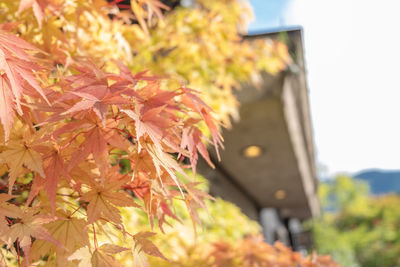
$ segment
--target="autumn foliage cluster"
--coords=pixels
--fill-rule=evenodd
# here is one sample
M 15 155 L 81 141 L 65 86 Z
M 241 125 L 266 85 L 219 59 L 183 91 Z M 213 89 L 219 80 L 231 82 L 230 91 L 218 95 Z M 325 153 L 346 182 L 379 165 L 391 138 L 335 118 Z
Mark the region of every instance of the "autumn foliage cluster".
M 338 267 L 340 266 L 331 260 L 330 256 L 319 256 L 315 254 L 304 258 L 302 254 L 298 252 L 294 252 L 283 244 L 278 242 L 272 246 L 264 242 L 262 236 L 257 236 L 253 237 L 247 237 L 234 246 L 230 243 L 224 242 L 215 243 L 209 258 L 210 262 L 202 266 L 260 266 L 265 267 L 272 266 L 287 267 L 292 266 L 313 267 L 317 266 L 332 267 Z
M 126 10 L 115 1 L 89 0 L 85 1 L 63 0 L 8 0 L 0 2 L 0 188 L 0 222 L 1 264 L 41 265 L 48 266 L 122 266 L 114 256 L 129 249 L 135 266 L 149 266 L 146 254 L 166 259 L 150 240 L 154 233 L 145 231 L 130 232 L 120 213 L 123 206 L 145 211 L 151 228 L 155 225 L 162 230 L 168 219 L 179 220 L 174 211 L 173 200 L 183 202 L 195 225 L 199 220 L 197 209 L 206 209 L 204 199 L 210 197 L 197 187 L 199 183 L 182 169 L 191 168 L 195 172 L 199 154 L 211 165 L 205 143 L 213 145 L 217 151 L 223 145 L 218 124 L 227 124 L 227 117 L 234 114 L 235 103 L 219 104 L 211 101 L 212 108 L 202 99 L 233 99 L 232 89 L 237 83 L 235 73 L 249 73 L 258 68 L 278 72 L 288 61 L 287 52 L 282 45 L 267 43 L 255 47 L 240 43 L 236 26 L 242 10 L 236 1 L 199 1 L 198 8 L 177 10 L 171 13 L 172 20 L 161 18 L 168 7 L 158 0 L 131 0 L 130 10 Z M 216 20 L 213 24 L 219 31 L 211 32 L 215 39 L 205 43 L 206 35 L 203 26 L 210 19 Z M 257 62 L 252 54 L 253 49 L 258 49 L 274 63 L 267 65 Z M 230 14 L 222 11 L 231 3 L 233 8 Z M 115 244 L 115 236 L 123 240 L 123 246 Z M 185 32 L 194 38 L 185 44 Z M 241 48 L 243 52 L 234 57 Z M 205 58 L 194 58 L 203 54 Z
M 9 247 L 15 242 L 22 249 L 28 262 L 31 248 L 31 237 L 55 244 L 36 244 L 48 248 L 41 253 L 37 251 L 36 256 L 43 256 L 54 249 L 60 262 L 65 260 L 64 256 L 82 246 L 89 245 L 88 237 L 82 238 L 84 228 L 92 227 L 95 248 L 96 224 L 109 223 L 124 232 L 118 207 L 135 206 L 144 208 L 151 218 L 156 218 L 161 228 L 166 216 L 174 217 L 168 205 L 168 199 L 181 196 L 191 210 L 202 205 L 202 193 L 195 190 L 195 182 L 182 183 L 176 179 L 175 171 L 185 174 L 172 154 L 188 157 L 194 166 L 200 153 L 208 158 L 202 135 L 196 124 L 200 119 L 204 120 L 212 133 L 214 142 L 218 146 L 220 138 L 208 107 L 199 99 L 194 91 L 183 87 L 170 91 L 161 90 L 157 79 L 144 74 L 132 75 L 128 68 L 121 65 L 118 74 L 108 73 L 90 63 L 78 62 L 71 66 L 77 74 L 64 76 L 59 74 L 57 82 L 45 88 L 40 85 L 35 76 L 47 78 L 46 67 L 35 63 L 38 59 L 33 59 L 32 52 L 40 52 L 27 43 L 6 32 L 1 32 L 4 73 L 1 80 L 3 97 L 2 102 L 3 147 L 0 158 L 8 174 L 8 194 L 3 194 L 2 214 L 10 222 L 2 221 L 2 237 Z M 120 173 L 118 162 L 124 159 L 129 161 L 132 172 Z M 140 247 L 141 240 L 147 238 L 147 233 L 130 236 L 136 247 Z M 143 206 L 137 205 L 129 194 L 134 194 L 143 200 Z M 85 211 L 88 220 L 78 219 L 72 215 Z M 107 257 L 108 250 L 104 247 L 104 254 L 99 249 L 99 257 Z M 46 223 L 52 223 L 48 230 L 42 226 Z M 29 193 L 25 199 L 22 193 L 28 189 Z M 46 193 L 42 197 L 38 194 L 42 191 Z M 121 248 L 111 247 L 113 251 Z M 16 198 L 13 202 L 4 202 Z

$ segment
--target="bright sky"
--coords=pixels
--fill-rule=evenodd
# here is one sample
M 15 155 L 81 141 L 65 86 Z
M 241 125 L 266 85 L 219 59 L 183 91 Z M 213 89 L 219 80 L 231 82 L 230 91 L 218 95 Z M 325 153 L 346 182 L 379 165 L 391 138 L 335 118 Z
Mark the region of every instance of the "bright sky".
M 399 32 L 400 22 L 400 1 L 392 0 L 251 0 L 256 14 L 256 21 L 250 25 L 249 31 L 258 31 L 264 29 L 301 25 L 304 29 L 305 53 L 307 66 L 314 134 L 318 163 L 327 166 L 328 173 L 347 172 L 353 173 L 363 169 L 375 168 L 388 169 L 400 169 L 400 36 Z

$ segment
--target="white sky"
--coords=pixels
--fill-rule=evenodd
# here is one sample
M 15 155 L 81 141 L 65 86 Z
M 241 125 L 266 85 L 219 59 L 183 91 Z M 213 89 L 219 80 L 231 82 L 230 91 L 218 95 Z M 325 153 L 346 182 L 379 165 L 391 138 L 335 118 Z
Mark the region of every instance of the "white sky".
M 400 56 L 400 0 L 381 0 L 377 1 L 359 0 L 292 0 L 288 5 L 283 15 L 284 25 L 300 25 L 304 26 L 305 51 L 308 73 L 308 79 L 315 140 L 318 162 L 327 167 L 329 175 L 339 172 L 355 172 L 367 168 L 400 169 Z

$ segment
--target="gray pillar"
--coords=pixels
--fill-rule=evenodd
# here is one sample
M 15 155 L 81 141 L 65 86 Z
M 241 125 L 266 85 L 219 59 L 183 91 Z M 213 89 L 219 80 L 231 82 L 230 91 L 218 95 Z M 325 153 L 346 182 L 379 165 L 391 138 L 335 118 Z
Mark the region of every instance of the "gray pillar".
M 308 233 L 304 231 L 302 224 L 300 220 L 296 218 L 291 218 L 288 223 L 288 226 L 290 234 L 292 238 L 293 245 L 293 249 L 302 253 L 306 255 L 307 253 L 307 243 L 310 243 L 309 238 L 311 241 L 311 236 L 307 236 Z
M 276 209 L 270 208 L 263 208 L 260 212 L 260 223 L 263 228 L 264 239 L 267 243 L 272 244 L 276 241 L 280 241 L 287 245 L 289 244 L 288 232 L 286 228 L 283 224 Z

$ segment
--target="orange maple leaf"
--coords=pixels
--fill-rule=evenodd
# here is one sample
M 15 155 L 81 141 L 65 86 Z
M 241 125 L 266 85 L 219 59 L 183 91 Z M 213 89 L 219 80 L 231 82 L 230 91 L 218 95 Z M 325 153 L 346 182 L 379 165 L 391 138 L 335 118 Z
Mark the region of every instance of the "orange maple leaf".
M 107 77 L 110 78 L 121 79 L 118 77 L 113 77 L 113 75 L 107 73 L 103 73 L 101 69 L 96 69 L 97 75 L 96 77 L 96 73 L 87 73 L 87 72 L 69 77 L 69 79 L 73 78 L 79 80 L 84 83 L 70 91 L 61 97 L 57 102 L 68 100 L 83 99 L 76 103 L 70 108 L 61 114 L 68 114 L 83 111 L 93 110 L 103 123 L 105 121 L 109 106 L 114 105 L 119 106 L 132 104 L 132 101 L 127 98 L 122 96 L 123 93 L 130 94 L 126 91 L 132 91 L 129 87 L 129 83 L 123 82 L 117 83 L 109 86 Z
M 88 233 L 84 230 L 87 224 L 87 222 L 83 219 L 76 218 L 72 217 L 70 212 L 57 212 L 56 214 L 58 219 L 57 221 L 51 222 L 45 226 L 49 233 L 59 242 L 63 244 L 64 248 L 55 245 L 55 244 L 42 240 L 35 240 L 32 246 L 32 258 L 36 260 L 43 256 L 56 252 L 58 266 L 66 266 L 67 264 L 66 259 L 76 250 L 89 244 Z
M 38 93 L 47 101 L 47 99 L 41 87 L 35 77 L 35 73 L 43 68 L 36 63 L 34 63 L 34 57 L 25 51 L 40 52 L 38 49 L 21 39 L 12 34 L 6 32 L 0 29 L 0 73 L 1 77 L 0 82 L 0 102 L 1 106 L 0 111 L 0 120 L 4 127 L 6 140 L 8 140 L 9 131 L 13 121 L 15 108 L 20 115 L 22 112 L 20 101 L 23 94 L 32 94 L 34 90 Z
M 150 266 L 148 262 L 146 254 L 153 256 L 158 257 L 167 261 L 169 261 L 168 260 L 149 239 L 151 237 L 155 235 L 155 233 L 151 232 L 139 232 L 133 236 L 132 255 L 133 253 L 134 263 L 135 267 L 148 267 Z
M 58 186 L 59 176 L 69 176 L 65 166 L 64 161 L 59 151 L 55 149 L 51 153 L 49 157 L 45 161 L 45 189 L 49 199 L 53 214 L 55 210 L 56 196 Z M 35 179 L 39 179 L 36 176 Z
M 73 123 L 70 123 L 56 132 L 57 135 L 61 134 L 67 131 L 78 130 L 84 130 L 76 135 L 80 135 L 85 138 L 76 151 L 72 154 L 68 169 L 70 170 L 83 161 L 92 153 L 94 160 L 99 168 L 100 171 L 104 176 L 109 165 L 109 161 L 108 152 L 109 151 L 108 144 L 111 144 L 118 148 L 125 149 L 129 148 L 129 142 L 120 136 L 116 130 L 115 132 L 116 125 L 115 120 L 110 119 L 105 121 L 105 125 L 100 124 L 97 119 L 89 114 L 87 118 Z
M 10 83 L 5 73 L 4 75 L 0 75 L 0 122 L 3 124 L 5 136 L 5 140 L 8 140 L 9 136 L 9 133 L 13 123 L 15 115 L 14 111 L 16 108 L 15 104 L 13 100 L 13 96 L 11 88 Z
M 196 167 L 198 160 L 198 154 L 199 152 L 202 156 L 213 169 L 216 166 L 211 162 L 208 151 L 205 145 L 202 140 L 205 137 L 199 129 L 190 125 L 193 125 L 193 119 L 187 120 L 189 126 L 184 128 L 182 134 L 181 144 L 181 148 L 185 149 L 186 148 L 189 152 L 190 160 L 192 169 L 195 177 L 196 177 Z
M 22 214 L 21 210 L 16 206 L 9 203 L 7 201 L 15 197 L 15 196 L 10 195 L 1 193 L 3 194 L 0 194 L 0 240 L 7 241 L 3 239 L 9 229 L 8 225 L 6 222 L 5 217 L 13 218 L 20 217 Z
M 104 244 L 97 248 L 92 252 L 87 246 L 79 249 L 72 254 L 72 255 L 67 259 L 71 261 L 76 260 L 80 261 L 77 267 L 93 267 L 102 266 L 119 267 L 123 267 L 112 255 L 128 250 L 128 249 L 116 245 L 110 244 Z
M 183 92 L 182 97 L 182 101 L 186 106 L 191 107 L 193 111 L 197 111 L 197 112 L 201 117 L 204 121 L 209 129 L 213 140 L 213 144 L 217 154 L 220 161 L 219 146 L 224 148 L 223 143 L 223 137 L 219 131 L 215 121 L 211 114 L 211 108 L 206 104 L 196 95 L 196 91 L 192 89 L 186 88 L 180 88 Z

